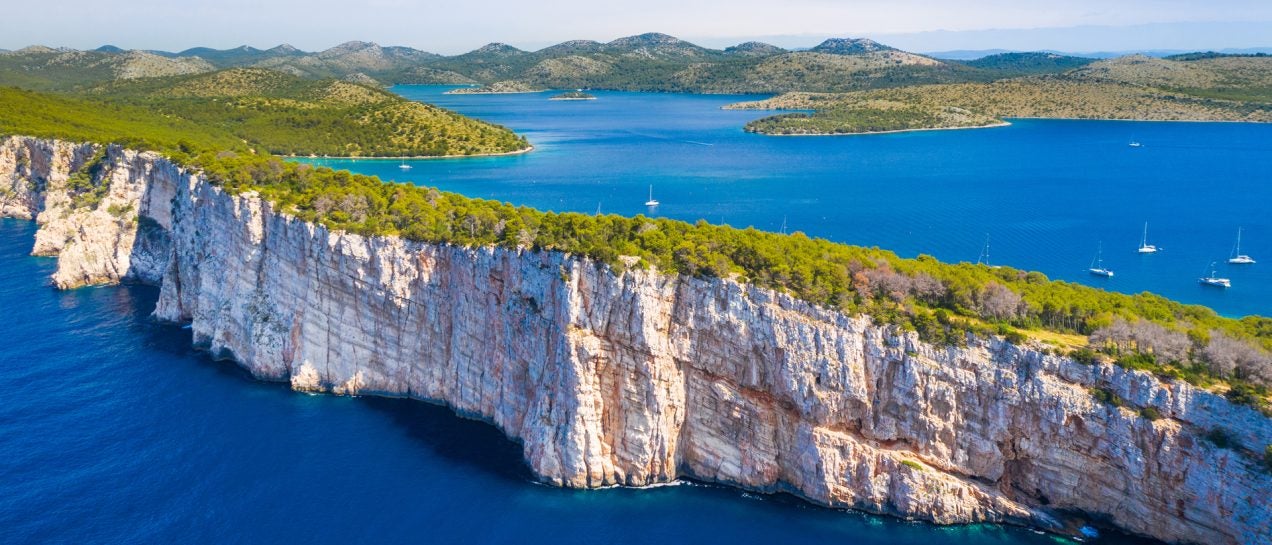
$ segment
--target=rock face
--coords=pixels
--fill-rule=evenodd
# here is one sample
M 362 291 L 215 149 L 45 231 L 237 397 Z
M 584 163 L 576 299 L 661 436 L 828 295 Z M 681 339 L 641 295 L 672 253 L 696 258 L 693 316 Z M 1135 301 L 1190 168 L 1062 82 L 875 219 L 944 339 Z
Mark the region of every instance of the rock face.
M 872 321 L 819 308 L 779 293 L 729 281 L 670 276 L 647 270 L 617 271 L 571 255 L 493 248 L 466 248 L 344 234 L 291 218 L 253 194 L 231 195 L 153 154 L 110 148 L 102 172 L 108 191 L 95 210 L 75 209 L 65 181 L 94 151 L 93 146 L 11 137 L 0 142 L 0 213 L 39 221 L 35 253 L 59 256 L 54 282 L 61 287 L 127 281 L 157 283 L 162 291 L 154 316 L 191 324 L 195 340 L 216 355 L 233 359 L 262 379 L 288 381 L 297 390 L 346 394 L 403 396 L 444 402 L 462 414 L 487 420 L 524 445 L 525 461 L 543 481 L 562 486 L 647 485 L 685 476 L 765 492 L 789 491 L 816 503 L 945 523 L 1008 522 L 1072 533 L 1074 515 L 1166 541 L 1247 545 L 1272 539 L 1271 479 L 1248 451 L 1217 448 L 1200 437 L 1220 425 L 1251 449 L 1272 443 L 1272 419 L 1187 385 L 1112 366 L 1090 366 L 996 340 L 973 340 L 967 348 L 936 347 Z M 1150 421 L 1131 409 L 1102 405 L 1088 393 L 1088 387 L 1108 388 L 1134 407 L 1155 407 L 1165 418 Z

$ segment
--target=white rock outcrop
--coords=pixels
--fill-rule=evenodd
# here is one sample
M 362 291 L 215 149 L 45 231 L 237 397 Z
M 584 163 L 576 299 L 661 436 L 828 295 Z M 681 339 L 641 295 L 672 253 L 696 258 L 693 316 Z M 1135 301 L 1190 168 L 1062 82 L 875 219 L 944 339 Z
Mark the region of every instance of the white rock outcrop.
M 75 210 L 65 187 L 70 172 L 94 154 L 93 146 L 17 137 L 0 140 L 0 214 L 39 221 L 35 254 L 58 256 L 57 286 L 134 281 L 160 285 L 156 318 L 191 323 L 195 340 L 217 356 L 231 358 L 262 379 L 286 381 L 299 391 L 402 396 L 443 402 L 465 415 L 488 420 L 523 445 L 526 462 L 544 482 L 573 487 L 661 484 L 683 476 L 765 492 L 788 491 L 816 503 L 944 523 L 1009 522 L 1066 533 L 1084 519 L 1173 542 L 1252 544 L 1272 541 L 1272 479 L 1249 451 L 1220 449 L 1200 437 L 1220 425 L 1253 450 L 1272 443 L 1272 419 L 1185 384 L 1108 365 L 1091 366 L 996 340 L 973 340 L 967 348 L 935 347 L 872 321 L 823 309 L 769 290 L 730 281 L 671 276 L 645 270 L 617 271 L 571 255 L 493 248 L 466 248 L 340 233 L 281 214 L 254 194 L 231 195 L 153 154 L 110 148 L 103 171 L 108 191 L 94 210 Z M 1109 388 L 1135 407 L 1155 407 L 1165 418 L 1150 421 L 1131 409 L 1107 407 L 1091 398 L 1089 387 Z

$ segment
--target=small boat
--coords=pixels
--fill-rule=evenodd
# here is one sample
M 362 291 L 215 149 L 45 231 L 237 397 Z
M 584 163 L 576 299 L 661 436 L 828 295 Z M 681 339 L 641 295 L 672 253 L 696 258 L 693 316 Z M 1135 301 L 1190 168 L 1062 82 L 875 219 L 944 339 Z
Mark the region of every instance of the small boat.
M 1215 264 L 1212 261 L 1209 275 L 1201 277 L 1198 280 L 1201 285 L 1225 288 L 1231 288 L 1231 283 L 1229 278 L 1221 278 L 1216 276 Z
M 1111 270 L 1104 267 L 1102 263 L 1102 243 L 1097 251 L 1097 255 L 1093 260 L 1088 270 L 1091 274 L 1108 278 L 1114 277 L 1114 272 Z
M 408 170 L 412 169 L 412 166 L 406 163 L 404 157 L 399 167 L 402 170 Z
M 1241 254 L 1240 246 L 1242 230 L 1239 228 L 1235 247 L 1234 248 L 1232 256 L 1228 260 L 1228 264 L 1255 264 L 1256 262 L 1254 259 L 1247 255 Z
M 990 256 L 989 252 L 990 248 L 990 235 L 987 233 L 985 244 L 981 253 L 978 258 L 977 265 L 984 265 L 992 269 L 996 269 L 1000 267 L 990 264 Z
M 1143 147 L 1141 143 L 1136 141 L 1132 141 L 1129 143 L 1129 147 L 1133 147 L 1136 148 Z
M 1156 253 L 1159 249 L 1155 245 L 1151 245 L 1147 244 L 1147 230 L 1148 224 L 1147 221 L 1144 225 L 1143 236 L 1141 244 L 1138 249 L 1138 253 L 1145 254 L 1152 253 Z
M 649 190 L 649 199 L 645 203 L 646 206 L 651 207 L 657 207 L 660 203 L 659 201 L 653 198 L 652 193 L 652 185 L 650 185 Z

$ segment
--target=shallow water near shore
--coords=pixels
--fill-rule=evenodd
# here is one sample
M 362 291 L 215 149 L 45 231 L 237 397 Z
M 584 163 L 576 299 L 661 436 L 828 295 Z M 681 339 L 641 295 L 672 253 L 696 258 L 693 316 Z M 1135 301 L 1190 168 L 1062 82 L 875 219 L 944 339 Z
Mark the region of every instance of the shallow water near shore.
M 840 242 L 890 249 L 907 258 L 923 253 L 951 262 L 976 262 L 990 236 L 989 261 L 1125 293 L 1149 291 L 1188 303 L 1204 304 L 1225 315 L 1272 314 L 1272 124 L 1138 122 L 1016 119 L 1008 127 L 837 137 L 780 138 L 744 133 L 743 124 L 772 112 L 720 110 L 723 105 L 760 97 L 596 91 L 596 101 L 549 101 L 550 93 L 490 95 L 444 95 L 445 86 L 397 86 L 397 93 L 510 127 L 528 137 L 537 150 L 521 156 L 411 161 L 412 170 L 401 170 L 397 161 L 317 159 L 318 164 L 549 210 L 654 215 L 778 231 L 799 231 Z M 1262 262 L 1252 266 L 1227 265 L 1239 227 L 1245 228 L 1241 251 Z M 1210 263 L 1233 284 L 1227 291 L 1197 284 Z M 1104 265 L 1116 272 L 1111 280 L 1087 273 L 1102 244 Z M 1145 221 L 1149 223 L 1149 242 L 1164 249 L 1155 255 L 1137 254 Z M 653 209 L 643 206 L 651 186 L 661 205 Z
M 158 289 L 132 286 L 56 291 L 47 284 L 56 261 L 28 256 L 35 228 L 32 222 L 0 219 L 0 308 L 9 309 L 0 362 L 0 526 L 3 543 L 321 543 L 427 542 L 444 543 L 787 543 L 1025 545 L 1071 542 L 1023 529 L 987 525 L 943 527 L 815 507 L 793 498 L 756 495 L 721 487 L 694 485 L 591 491 L 566 490 L 535 484 L 522 461 L 519 447 L 488 424 L 459 418 L 446 408 L 412 400 L 304 395 L 279 384 L 257 382 L 230 362 L 217 362 L 191 349 L 188 330 L 149 321 Z M 1144 543 L 1112 535 L 1099 543 Z

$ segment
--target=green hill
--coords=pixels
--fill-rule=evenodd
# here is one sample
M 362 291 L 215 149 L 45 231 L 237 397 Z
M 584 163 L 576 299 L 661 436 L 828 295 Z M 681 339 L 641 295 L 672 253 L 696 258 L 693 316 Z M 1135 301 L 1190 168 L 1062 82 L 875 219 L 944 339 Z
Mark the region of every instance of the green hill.
M 211 64 L 197 57 L 172 58 L 141 51 L 81 51 L 35 46 L 12 52 L 0 53 L 0 85 L 16 86 L 39 90 L 76 90 L 111 81 L 200 73 L 215 70 Z
M 163 151 L 183 155 L 195 150 L 216 149 L 246 152 L 248 147 L 232 133 L 213 127 L 206 127 L 189 120 L 159 115 L 147 108 L 49 94 L 9 87 L 0 87 L 0 135 L 23 135 L 47 138 L 60 138 L 82 141 L 117 143 L 131 148 Z
M 1019 53 L 1006 53 L 991 55 L 962 63 L 970 67 L 1002 75 L 1004 77 L 1044 74 L 1053 74 L 1060 73 L 1085 66 L 1096 61 L 1096 59 L 1063 55 L 1044 52 L 1021 52 Z
M 282 154 L 353 156 L 432 156 L 504 153 L 527 149 L 527 142 L 507 129 L 465 117 L 440 108 L 407 100 L 383 90 L 336 80 L 310 80 L 262 69 L 234 69 L 204 74 L 113 82 L 76 95 L 51 95 L 5 87 L 5 110 L 0 115 L 0 128 L 12 134 L 24 126 L 39 129 L 35 136 L 55 136 L 58 122 L 84 140 L 135 143 L 140 147 L 168 150 L 190 148 L 177 143 L 183 139 L 199 148 L 237 149 Z M 155 118 L 156 113 L 164 123 L 133 124 L 134 120 Z
M 17 64 L 0 61 L 0 83 L 34 88 L 68 90 L 117 79 L 113 72 L 92 69 L 87 65 L 140 54 L 150 56 L 148 69 L 135 72 L 162 75 L 238 67 L 268 68 L 311 79 L 330 78 L 382 84 L 410 83 L 481 84 L 516 82 L 540 88 L 588 88 L 657 91 L 743 93 L 800 91 L 837 92 L 930 83 L 985 81 L 1004 77 L 1061 71 L 1076 65 L 1006 57 L 977 64 L 943 61 L 909 53 L 867 39 L 831 38 L 806 51 L 792 51 L 752 41 L 721 50 L 703 47 L 665 34 L 649 33 L 604 42 L 572 40 L 535 51 L 525 51 L 506 44 L 493 43 L 460 55 L 442 56 L 414 49 L 352 41 L 318 52 L 304 52 L 284 44 L 267 50 L 243 46 L 231 49 L 193 48 L 177 53 L 124 51 L 113 47 L 85 53 L 97 60 L 80 62 L 69 68 L 43 57 Z M 55 56 L 73 53 L 66 50 L 48 50 Z
M 526 140 L 501 127 L 474 120 L 437 107 L 407 100 L 377 88 L 331 79 L 312 80 L 263 69 L 232 69 L 205 74 L 114 83 L 91 90 L 90 99 L 146 109 L 235 135 L 259 150 L 277 154 L 311 154 L 341 156 L 432 156 L 507 153 L 527 148 Z

